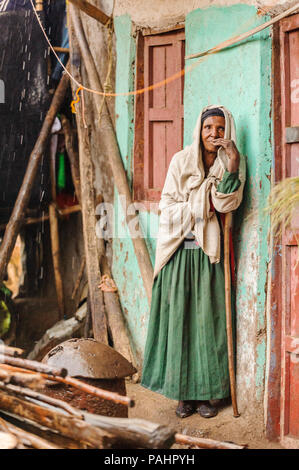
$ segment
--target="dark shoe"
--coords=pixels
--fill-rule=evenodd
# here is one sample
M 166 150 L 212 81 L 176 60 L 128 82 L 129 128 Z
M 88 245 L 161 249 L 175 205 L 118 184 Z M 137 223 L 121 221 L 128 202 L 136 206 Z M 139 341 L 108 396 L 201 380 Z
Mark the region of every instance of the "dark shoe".
M 196 402 L 194 401 L 189 400 L 187 401 L 179 401 L 178 406 L 176 410 L 176 415 L 180 418 L 185 418 L 195 413 L 196 409 Z
M 203 401 L 205 402 L 199 402 L 197 408 L 196 407 L 196 412 L 200 414 L 203 418 L 210 418 L 215 416 L 218 414 L 218 410 L 207 401 Z

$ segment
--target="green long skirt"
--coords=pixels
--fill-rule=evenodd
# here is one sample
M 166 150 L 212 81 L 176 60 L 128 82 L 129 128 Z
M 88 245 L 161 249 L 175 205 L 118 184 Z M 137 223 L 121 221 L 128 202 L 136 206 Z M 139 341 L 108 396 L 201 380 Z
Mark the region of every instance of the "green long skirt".
M 155 279 L 152 292 L 152 298 L 141 385 L 169 398 L 179 400 L 204 400 L 225 398 L 230 395 L 226 326 L 224 270 L 223 258 L 219 264 L 211 264 L 208 257 L 200 248 L 193 249 L 187 248 L 183 242 L 170 260 L 163 268 Z

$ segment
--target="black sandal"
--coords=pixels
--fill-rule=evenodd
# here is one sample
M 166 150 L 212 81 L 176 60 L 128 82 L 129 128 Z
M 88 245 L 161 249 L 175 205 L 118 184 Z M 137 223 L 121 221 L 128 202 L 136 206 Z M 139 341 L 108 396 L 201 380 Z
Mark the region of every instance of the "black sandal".
M 178 406 L 176 410 L 176 415 L 180 418 L 185 418 L 195 413 L 196 409 L 196 402 L 191 400 L 186 400 L 184 401 L 179 401 Z

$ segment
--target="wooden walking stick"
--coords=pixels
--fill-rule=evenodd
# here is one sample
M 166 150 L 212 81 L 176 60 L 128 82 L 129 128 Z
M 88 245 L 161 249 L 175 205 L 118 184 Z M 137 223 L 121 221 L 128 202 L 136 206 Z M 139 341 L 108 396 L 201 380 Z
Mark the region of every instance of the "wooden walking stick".
M 236 383 L 234 365 L 233 337 L 232 330 L 232 320 L 231 297 L 231 282 L 230 259 L 230 248 L 229 244 L 230 238 L 230 230 L 232 226 L 232 212 L 225 214 L 224 231 L 224 263 L 225 285 L 225 296 L 226 318 L 227 341 L 228 349 L 228 357 L 229 373 L 231 393 L 232 402 L 233 410 L 233 417 L 240 417 L 237 406 L 236 391 Z

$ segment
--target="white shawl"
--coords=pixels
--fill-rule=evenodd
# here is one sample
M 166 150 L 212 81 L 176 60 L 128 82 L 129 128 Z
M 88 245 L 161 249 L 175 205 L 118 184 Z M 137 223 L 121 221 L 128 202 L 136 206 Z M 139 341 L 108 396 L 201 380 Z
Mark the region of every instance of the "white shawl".
M 211 263 L 220 263 L 220 229 L 216 214 L 210 207 L 210 196 L 214 207 L 219 213 L 226 213 L 237 209 L 241 202 L 242 198 L 246 172 L 245 159 L 241 154 L 239 170 L 239 177 L 241 184 L 236 192 L 224 194 L 217 191 L 217 187 L 222 178 L 227 167 L 228 158 L 223 148 L 218 149 L 217 157 L 206 178 L 202 158 L 200 141 L 201 121 L 201 115 L 205 110 L 217 107 L 222 109 L 225 117 L 225 133 L 224 138 L 233 140 L 237 145 L 234 120 L 230 112 L 223 106 L 212 105 L 204 108 L 198 118 L 194 131 L 192 144 L 174 155 L 170 163 L 160 201 L 159 208 L 161 212 L 158 231 L 154 274 L 154 278 L 175 252 L 191 230 L 204 253 L 209 256 Z

